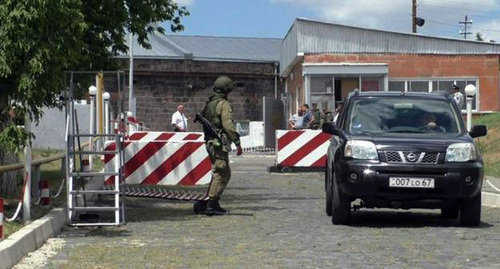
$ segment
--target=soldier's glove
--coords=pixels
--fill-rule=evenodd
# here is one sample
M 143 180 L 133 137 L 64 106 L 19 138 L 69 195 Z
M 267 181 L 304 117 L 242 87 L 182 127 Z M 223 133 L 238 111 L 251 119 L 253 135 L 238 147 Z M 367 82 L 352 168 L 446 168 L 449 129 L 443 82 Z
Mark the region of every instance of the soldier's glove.
M 236 153 L 239 157 L 242 153 L 242 149 L 240 145 L 237 146 L 237 151 Z

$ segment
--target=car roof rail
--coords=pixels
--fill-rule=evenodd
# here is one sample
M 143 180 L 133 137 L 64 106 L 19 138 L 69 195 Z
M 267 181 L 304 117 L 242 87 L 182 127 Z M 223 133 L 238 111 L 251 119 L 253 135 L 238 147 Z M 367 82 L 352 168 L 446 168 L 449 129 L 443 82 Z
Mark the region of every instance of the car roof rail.
M 451 96 L 447 91 L 441 90 L 437 90 L 439 91 L 433 91 L 432 93 L 436 94 L 441 95 L 447 98 L 451 98 Z
M 358 88 L 356 88 L 352 91 L 354 92 L 354 96 L 357 96 L 355 97 L 359 96 L 359 92 L 360 92 Z

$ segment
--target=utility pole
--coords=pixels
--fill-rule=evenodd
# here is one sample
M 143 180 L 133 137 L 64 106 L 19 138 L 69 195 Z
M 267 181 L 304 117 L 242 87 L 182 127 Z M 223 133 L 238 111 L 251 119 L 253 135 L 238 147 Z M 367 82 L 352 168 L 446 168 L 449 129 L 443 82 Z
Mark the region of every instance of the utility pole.
M 416 23 L 417 13 L 417 5 L 416 0 L 412 0 L 412 33 L 417 33 L 417 27 Z
M 464 31 L 461 31 L 460 29 L 459 33 L 460 35 L 464 35 L 464 39 L 467 39 L 467 35 L 470 34 L 472 34 L 472 32 L 467 32 L 467 29 L 468 25 L 473 23 L 473 22 L 471 19 L 469 22 L 467 15 L 465 15 L 465 21 L 460 21 L 459 24 L 464 24 Z

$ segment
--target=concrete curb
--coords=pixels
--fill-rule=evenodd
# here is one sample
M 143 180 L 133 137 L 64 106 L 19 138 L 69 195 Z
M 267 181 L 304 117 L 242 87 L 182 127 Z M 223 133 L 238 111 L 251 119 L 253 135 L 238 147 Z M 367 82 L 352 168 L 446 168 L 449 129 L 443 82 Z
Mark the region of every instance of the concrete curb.
M 491 207 L 500 208 L 500 194 L 493 193 L 487 192 L 482 192 L 482 205 Z
M 19 262 L 22 257 L 38 248 L 48 239 L 57 235 L 65 225 L 67 218 L 66 209 L 62 208 L 52 209 L 50 213 L 26 226 L 0 243 L 0 269 L 10 268 Z

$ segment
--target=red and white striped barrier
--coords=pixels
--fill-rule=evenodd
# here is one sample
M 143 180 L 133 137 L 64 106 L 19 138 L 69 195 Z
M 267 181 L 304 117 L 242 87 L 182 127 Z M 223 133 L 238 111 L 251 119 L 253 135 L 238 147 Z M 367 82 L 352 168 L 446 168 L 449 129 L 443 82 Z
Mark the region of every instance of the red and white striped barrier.
M 163 185 L 200 185 L 209 184 L 212 176 L 211 167 L 211 163 L 203 141 L 127 141 L 123 142 L 124 152 L 124 179 L 126 184 Z M 115 161 L 116 155 L 107 153 L 104 157 L 105 171 L 110 172 L 115 171 Z M 110 176 L 105 178 L 105 185 L 110 185 L 114 184 L 114 176 Z M 116 146 L 115 142 L 111 142 L 106 146 L 106 150 L 115 150 Z
M 204 134 L 201 132 L 134 132 L 129 136 L 128 140 L 137 141 L 204 141 Z
M 276 165 L 283 167 L 324 167 L 326 163 L 326 155 L 328 148 L 331 135 L 318 130 L 276 130 L 276 137 L 277 141 L 276 146 Z
M 39 182 L 39 186 L 41 191 L 40 194 L 40 205 L 44 206 L 48 206 L 50 203 L 50 193 L 49 184 L 47 180 L 44 180 Z
M 0 240 L 1 242 L 4 238 L 3 224 L 4 216 L 4 203 L 3 198 L 0 198 Z

